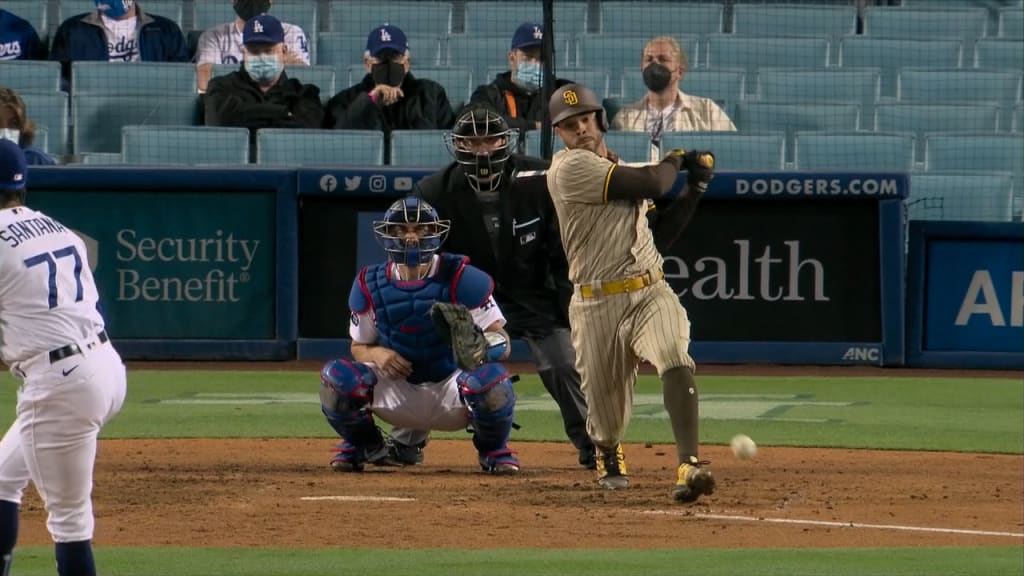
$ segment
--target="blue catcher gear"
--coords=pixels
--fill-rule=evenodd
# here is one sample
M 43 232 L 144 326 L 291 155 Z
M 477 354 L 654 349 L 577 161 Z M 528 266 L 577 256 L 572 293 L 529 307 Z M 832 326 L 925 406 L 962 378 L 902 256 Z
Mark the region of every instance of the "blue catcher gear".
M 368 366 L 343 359 L 329 361 L 322 369 L 320 395 L 322 411 L 330 425 L 344 440 L 337 445 L 330 463 L 332 468 L 338 471 L 362 471 L 367 463 L 379 465 L 396 465 L 390 458 L 381 430 L 376 426 L 369 408 L 372 401 L 373 388 L 377 382 L 376 376 Z
M 456 377 L 460 392 L 469 409 L 472 426 L 474 430 L 473 442 L 478 452 L 480 464 L 484 471 L 497 474 L 513 474 L 519 471 L 520 465 L 515 453 L 508 448 L 507 443 L 513 424 L 515 395 L 512 384 L 512 379 L 503 365 L 494 363 L 487 363 L 472 371 L 461 373 Z
M 394 202 L 385 213 L 383 220 L 374 221 L 373 226 L 375 235 L 387 254 L 391 262 L 411 267 L 416 267 L 430 262 L 433 255 L 438 252 L 447 235 L 450 225 L 450 220 L 441 220 L 437 211 L 428 203 L 416 197 L 407 197 Z M 425 276 L 425 270 L 419 277 Z

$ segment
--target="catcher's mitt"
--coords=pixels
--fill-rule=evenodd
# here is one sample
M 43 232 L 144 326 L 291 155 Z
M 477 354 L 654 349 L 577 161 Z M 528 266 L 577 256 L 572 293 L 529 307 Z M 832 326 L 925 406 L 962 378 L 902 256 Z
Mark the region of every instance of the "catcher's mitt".
M 483 332 L 475 323 L 470 312 L 465 306 L 442 302 L 435 302 L 430 309 L 431 319 L 441 336 L 452 348 L 458 368 L 468 371 L 474 370 L 485 362 L 488 344 Z

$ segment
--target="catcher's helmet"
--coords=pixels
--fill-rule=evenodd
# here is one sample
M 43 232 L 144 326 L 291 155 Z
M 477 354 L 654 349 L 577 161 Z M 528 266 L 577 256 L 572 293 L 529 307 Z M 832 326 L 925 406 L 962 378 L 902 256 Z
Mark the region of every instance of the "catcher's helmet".
M 495 111 L 485 107 L 474 107 L 466 110 L 458 116 L 451 132 L 447 135 L 446 142 L 448 148 L 459 164 L 463 165 L 466 176 L 472 188 L 478 192 L 492 192 L 498 189 L 509 154 L 513 133 L 504 118 Z
M 588 88 L 580 84 L 568 84 L 556 90 L 551 96 L 548 107 L 552 125 L 556 125 L 569 117 L 593 111 L 597 113 L 597 120 L 599 128 L 603 131 L 607 131 L 607 122 L 604 109 L 594 93 Z
M 394 202 L 385 213 L 383 219 L 373 222 L 373 230 L 378 240 L 386 252 L 390 261 L 412 267 L 429 263 L 433 255 L 438 252 L 447 235 L 451 221 L 440 219 L 437 211 L 428 203 L 416 197 L 407 197 Z M 407 229 L 410 225 L 415 226 L 415 238 L 410 238 Z

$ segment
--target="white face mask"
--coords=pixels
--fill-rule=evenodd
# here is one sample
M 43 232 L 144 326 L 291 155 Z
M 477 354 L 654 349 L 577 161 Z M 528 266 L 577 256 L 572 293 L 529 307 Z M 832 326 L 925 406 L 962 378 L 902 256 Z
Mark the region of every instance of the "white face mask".
M 20 145 L 20 131 L 15 129 L 7 128 L 2 128 L 0 131 L 0 139 L 5 139 Z

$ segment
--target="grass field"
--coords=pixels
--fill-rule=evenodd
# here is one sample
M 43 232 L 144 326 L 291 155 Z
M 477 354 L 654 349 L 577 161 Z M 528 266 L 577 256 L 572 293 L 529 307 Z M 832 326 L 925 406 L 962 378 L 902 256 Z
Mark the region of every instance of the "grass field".
M 380 550 L 342 548 L 346 518 L 340 514 L 337 526 L 311 526 L 310 530 L 337 530 L 339 549 L 246 549 L 97 547 L 96 554 L 102 574 L 251 575 L 361 574 L 382 575 L 473 574 L 572 574 L 601 575 L 752 574 L 809 575 L 909 574 L 1024 575 L 1024 539 L 1007 539 L 1007 546 L 976 548 L 886 548 L 882 538 L 876 548 L 838 549 L 687 549 L 629 550 L 606 537 L 600 550 L 523 550 L 510 541 L 507 549 L 473 551 L 470 546 L 452 548 L 439 539 L 436 549 L 390 550 L 387 542 L 400 537 L 400 528 L 382 521 Z M 724 445 L 735 432 L 748 433 L 763 446 L 804 446 L 1024 454 L 1024 383 L 1011 379 L 831 378 L 763 378 L 701 376 L 702 397 L 702 442 Z M 331 438 L 331 433 L 319 413 L 316 374 L 288 372 L 131 371 L 130 388 L 124 411 L 104 430 L 104 438 Z M 563 436 L 557 412 L 535 377 L 527 376 L 516 386 L 519 397 L 517 442 L 535 440 L 560 441 Z M 637 405 L 627 441 L 668 443 L 671 439 L 656 379 L 643 376 L 637 387 Z M 54 574 L 51 548 L 37 546 L 18 548 L 13 575 Z M 14 381 L 5 375 L 0 380 L 0 413 L 6 428 L 14 414 Z M 437 434 L 465 440 L 465 433 Z

